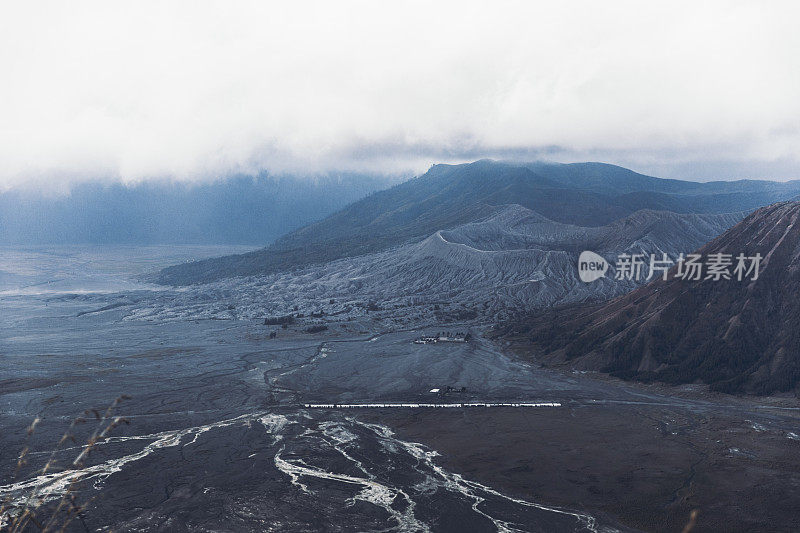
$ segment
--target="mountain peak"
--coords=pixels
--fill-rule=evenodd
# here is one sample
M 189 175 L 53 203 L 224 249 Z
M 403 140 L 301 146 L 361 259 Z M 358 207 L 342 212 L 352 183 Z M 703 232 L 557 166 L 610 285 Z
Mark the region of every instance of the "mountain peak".
M 368 196 L 321 220 L 287 234 L 275 241 L 269 248 L 240 256 L 176 266 L 163 270 L 159 282 L 173 284 L 206 282 L 226 277 L 262 274 L 374 252 L 418 241 L 437 231 L 484 219 L 508 204 L 517 204 L 553 222 L 589 227 L 604 226 L 642 209 L 688 213 L 726 213 L 746 211 L 800 193 L 800 182 L 794 189 L 772 182 L 763 182 L 758 188 L 741 191 L 734 185 L 722 184 L 710 185 L 649 177 L 612 165 L 596 164 L 509 163 L 481 159 L 475 162 L 455 165 L 435 165 L 424 175 Z

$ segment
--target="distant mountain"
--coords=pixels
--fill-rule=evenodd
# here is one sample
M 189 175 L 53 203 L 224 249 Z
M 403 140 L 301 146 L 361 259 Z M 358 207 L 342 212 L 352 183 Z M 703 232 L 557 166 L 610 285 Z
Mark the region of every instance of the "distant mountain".
M 343 319 L 384 312 L 394 323 L 431 321 L 436 315 L 443 320 L 468 317 L 486 320 L 578 301 L 602 301 L 628 292 L 639 285 L 633 281 L 606 279 L 588 285 L 578 279 L 576 266 L 580 250 L 592 249 L 611 260 L 620 253 L 668 253 L 672 258 L 698 247 L 740 221 L 744 214 L 678 214 L 669 212 L 641 211 L 605 226 L 586 227 L 552 221 L 520 205 L 505 205 L 485 219 L 436 232 L 417 242 L 383 251 L 306 267 L 292 271 L 219 281 L 179 291 L 157 291 L 163 302 L 145 304 L 136 316 L 163 319 L 200 316 L 210 318 L 282 316 L 294 312 L 306 314 L 323 311 L 332 317 Z
M 159 182 L 146 182 L 134 185 L 88 183 L 76 185 L 67 195 L 45 194 L 16 190 L 0 193 L 0 244 L 28 245 L 53 244 L 246 244 L 265 245 L 287 232 L 319 219 L 372 192 L 390 185 L 390 179 L 371 175 L 337 174 L 313 178 L 297 177 L 238 177 L 207 183 L 194 184 Z
M 638 192 L 646 192 L 698 196 L 705 196 L 715 194 L 732 194 L 749 193 L 776 194 L 791 193 L 798 194 L 798 181 L 782 182 L 772 182 L 760 180 L 749 180 L 698 182 L 653 177 L 641 174 L 615 165 L 595 162 L 564 164 L 544 162 L 533 162 L 522 164 L 535 172 L 547 175 L 550 179 L 568 187 L 589 189 L 614 195 Z
M 504 329 L 504 334 L 526 344 L 541 360 L 606 371 L 624 378 L 680 383 L 703 382 L 722 392 L 765 394 L 797 390 L 800 385 L 800 223 L 800 202 L 782 202 L 758 210 L 731 229 L 698 250 L 704 257 L 716 253 L 764 257 L 757 280 L 706 280 L 692 281 L 673 278 L 656 281 L 603 305 L 591 307 L 567 307 Z
M 265 249 L 242 255 L 211 259 L 167 268 L 159 275 L 158 282 L 176 285 L 207 282 L 227 277 L 253 275 L 281 271 L 374 252 L 420 240 L 439 230 L 447 230 L 466 223 L 483 219 L 508 204 L 520 205 L 552 221 L 588 227 L 605 225 L 643 209 L 688 213 L 722 213 L 748 211 L 777 200 L 790 198 L 800 193 L 800 182 L 779 183 L 763 181 L 698 183 L 649 177 L 612 165 L 589 163 L 563 165 L 548 163 L 517 164 L 483 160 L 464 165 L 435 165 L 424 175 L 362 199 L 318 222 L 287 234 Z

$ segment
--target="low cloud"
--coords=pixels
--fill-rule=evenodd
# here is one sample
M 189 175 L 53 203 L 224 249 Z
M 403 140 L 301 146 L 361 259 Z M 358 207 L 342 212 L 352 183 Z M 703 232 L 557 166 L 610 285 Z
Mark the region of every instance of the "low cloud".
M 799 11 L 792 2 L 614 2 L 573 2 L 565 6 L 523 2 L 283 2 L 92 2 L 4 5 L 0 19 L 0 188 L 36 184 L 53 188 L 88 178 L 132 182 L 149 179 L 206 180 L 237 173 L 314 173 L 351 170 L 390 173 L 417 173 L 435 162 L 471 160 L 479 157 L 609 161 L 658 175 L 699 179 L 753 177 L 800 178 L 796 147 L 800 138 L 800 70 L 796 53 L 800 38 L 794 27 Z

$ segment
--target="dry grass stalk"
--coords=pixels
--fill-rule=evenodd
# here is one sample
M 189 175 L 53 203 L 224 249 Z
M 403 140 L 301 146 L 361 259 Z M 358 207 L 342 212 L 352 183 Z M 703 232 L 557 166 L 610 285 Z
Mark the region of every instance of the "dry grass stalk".
M 699 512 L 698 508 L 691 511 L 690 516 L 689 522 L 687 523 L 681 533 L 689 533 L 693 530 L 696 525 L 697 519 Z
M 55 474 L 44 483 L 33 485 L 27 495 L 14 499 L 10 493 L 0 505 L 0 531 L 12 533 L 34 530 L 46 532 L 65 531 L 68 525 L 77 518 L 83 522 L 85 511 L 90 500 L 82 503 L 78 502 L 77 491 L 81 478 L 80 474 L 92 452 L 100 442 L 104 441 L 114 429 L 121 425 L 130 423 L 123 417 L 113 415 L 120 402 L 130 398 L 126 395 L 122 395 L 114 400 L 103 413 L 94 409 L 88 410 L 73 420 L 42 467 L 32 473 L 31 478 L 51 474 Z M 70 461 L 62 468 L 57 459 L 58 452 L 64 451 L 63 446 L 67 441 L 79 445 L 75 435 L 77 427 L 87 423 L 92 416 L 96 422 L 96 426 L 83 445 L 74 460 Z M 11 480 L 16 480 L 20 472 L 28 462 L 31 450 L 29 443 L 41 419 L 37 417 L 27 429 L 25 444 L 18 458 Z M 55 508 L 43 505 L 48 501 L 49 494 L 47 487 L 56 485 L 68 479 L 68 484 Z M 88 531 L 85 522 L 83 527 Z

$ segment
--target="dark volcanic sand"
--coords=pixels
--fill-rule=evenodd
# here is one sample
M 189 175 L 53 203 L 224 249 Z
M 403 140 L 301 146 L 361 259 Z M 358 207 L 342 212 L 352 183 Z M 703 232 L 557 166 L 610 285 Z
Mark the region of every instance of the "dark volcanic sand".
M 277 339 L 269 340 L 270 328 L 249 320 L 155 321 L 125 320 L 126 308 L 107 308 L 105 299 L 65 295 L 0 296 L 0 497 L 19 493 L 11 472 L 28 424 L 36 415 L 44 418 L 36 432 L 32 459 L 42 463 L 72 417 L 88 407 L 103 407 L 120 392 L 134 396 L 120 407 L 132 422 L 99 447 L 91 462 L 98 469 L 82 473 L 84 497 L 95 497 L 85 517 L 90 530 L 185 531 L 321 531 L 419 530 L 419 522 L 433 531 L 495 531 L 506 524 L 521 531 L 585 531 L 595 525 L 584 514 L 595 516 L 600 527 L 619 524 L 648 531 L 681 531 L 692 508 L 701 509 L 696 531 L 800 531 L 800 413 L 796 399 L 782 402 L 796 410 L 769 408 L 766 401 L 640 386 L 542 369 L 509 355 L 477 335 L 469 344 L 426 346 L 412 344 L 413 337 L 448 326 L 378 335 L 366 325 L 317 334 L 280 330 Z M 334 411 L 302 409 L 302 402 L 436 402 L 428 390 L 449 385 L 468 387 L 468 394 L 451 397 L 457 401 L 503 401 L 562 402 L 558 408 L 387 409 Z M 375 422 L 396 430 L 393 436 L 364 422 Z
M 439 410 L 370 413 L 366 418 L 393 427 L 401 439 L 419 441 L 441 452 L 444 466 L 518 497 L 612 515 L 625 525 L 648 531 L 681 531 L 693 508 L 700 511 L 695 531 L 800 531 L 800 442 L 788 436 L 782 422 L 776 421 L 764 426 L 745 420 L 742 413 L 726 413 L 637 405 L 574 405 L 561 409 L 523 410 L 511 408 L 454 412 Z

